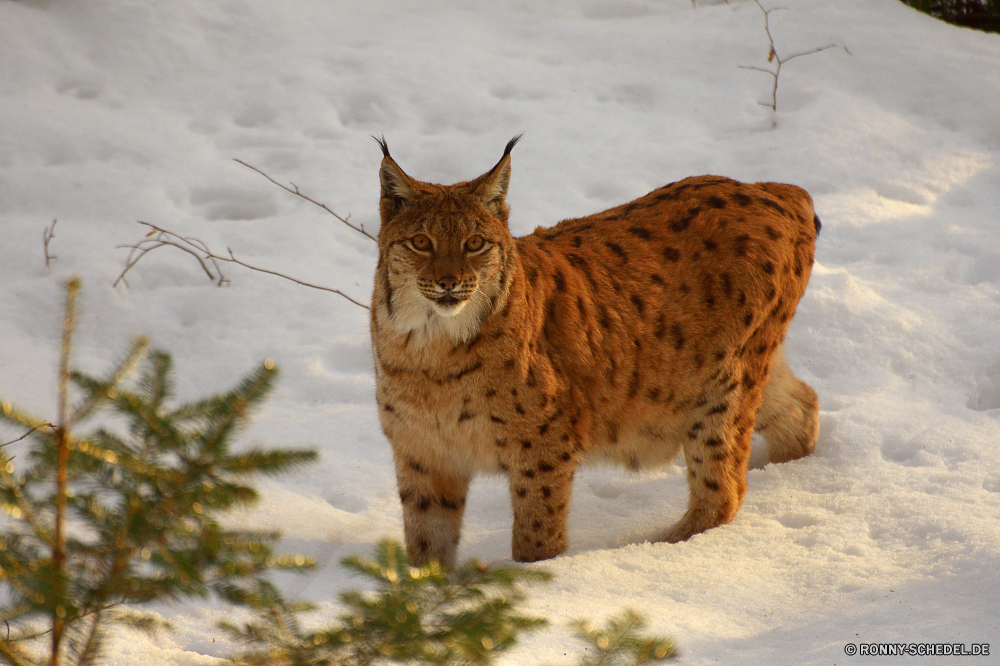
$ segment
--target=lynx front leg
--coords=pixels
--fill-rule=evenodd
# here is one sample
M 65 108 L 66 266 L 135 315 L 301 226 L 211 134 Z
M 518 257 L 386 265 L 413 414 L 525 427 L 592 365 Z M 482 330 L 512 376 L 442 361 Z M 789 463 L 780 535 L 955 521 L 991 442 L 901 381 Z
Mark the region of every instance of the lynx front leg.
M 435 559 L 448 569 L 454 566 L 470 477 L 433 469 L 427 464 L 412 458 L 396 454 L 396 465 L 399 494 L 403 509 L 404 531 L 407 551 L 412 564 L 420 566 Z
M 522 470 L 510 470 L 510 486 L 513 511 L 512 548 L 513 559 L 520 562 L 531 562 L 554 557 L 569 548 L 566 526 L 575 461 L 561 460 L 561 468 L 556 468 L 554 464 L 545 462 L 531 463 Z

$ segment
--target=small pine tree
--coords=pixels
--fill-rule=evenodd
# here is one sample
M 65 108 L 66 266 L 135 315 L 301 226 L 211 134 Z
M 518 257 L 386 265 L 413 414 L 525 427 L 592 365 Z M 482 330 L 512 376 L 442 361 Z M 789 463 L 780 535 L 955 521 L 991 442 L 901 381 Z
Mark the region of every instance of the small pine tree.
M 205 596 L 214 591 L 253 590 L 255 577 L 272 568 L 300 569 L 310 564 L 305 558 L 274 556 L 275 533 L 222 528 L 217 518 L 234 507 L 253 503 L 258 496 L 248 481 L 263 474 L 276 474 L 315 459 L 315 451 L 232 449 L 232 439 L 270 390 L 277 370 L 269 360 L 246 376 L 233 390 L 200 401 L 174 406 L 170 404 L 173 386 L 170 355 L 159 350 L 147 354 L 147 340 L 137 340 L 119 364 L 102 379 L 69 370 L 70 337 L 74 327 L 77 281 L 68 286 L 60 372 L 59 419 L 55 427 L 0 400 L 0 421 L 27 430 L 31 448 L 17 460 L 0 446 L 0 506 L 11 517 L 0 536 L 0 619 L 9 631 L 0 645 L 0 662 L 21 666 L 97 663 L 107 627 L 114 624 L 149 631 L 162 626 L 153 616 L 128 609 L 129 605 Z M 102 411 L 110 411 L 113 422 L 127 426 L 116 431 L 104 426 L 81 438 L 73 431 Z M 69 384 L 75 385 L 80 398 L 69 406 Z M 138 380 L 128 380 L 138 370 Z
M 525 598 L 519 584 L 551 580 L 551 575 L 544 571 L 515 568 L 490 568 L 472 561 L 448 575 L 436 562 L 419 568 L 408 565 L 405 549 L 396 542 L 385 540 L 377 545 L 374 559 L 347 557 L 341 564 L 374 581 L 378 590 L 372 594 L 355 591 L 346 592 L 339 598 L 348 610 L 337 625 L 312 632 L 303 632 L 295 615 L 315 608 L 308 604 L 290 604 L 272 586 L 262 585 L 253 595 L 228 597 L 254 610 L 259 620 L 240 627 L 224 623 L 221 628 L 253 649 L 234 661 L 241 666 L 323 666 L 334 664 L 361 666 L 390 662 L 443 665 L 490 664 L 495 657 L 513 646 L 520 632 L 538 629 L 546 624 L 544 619 L 521 615 L 516 608 Z
M 286 601 L 272 585 L 262 581 L 254 591 L 230 595 L 228 599 L 253 611 L 257 619 L 239 627 L 225 622 L 219 626 L 251 650 L 232 661 L 237 666 L 363 666 L 392 663 L 450 666 L 489 664 L 515 644 L 519 633 L 545 627 L 545 619 L 521 615 L 517 607 L 525 600 L 520 584 L 549 581 L 552 575 L 539 569 L 503 568 L 491 569 L 473 560 L 449 575 L 435 562 L 421 568 L 409 567 L 403 546 L 387 539 L 377 544 L 374 559 L 346 558 L 341 564 L 375 581 L 374 593 L 346 592 L 339 597 L 347 611 L 334 626 L 308 631 L 302 628 L 298 615 L 317 609 L 313 604 Z M 633 611 L 625 611 L 598 630 L 585 621 L 574 622 L 578 637 L 589 643 L 594 652 L 580 660 L 578 666 L 640 666 L 676 658 L 677 653 L 670 639 L 640 636 L 645 621 Z

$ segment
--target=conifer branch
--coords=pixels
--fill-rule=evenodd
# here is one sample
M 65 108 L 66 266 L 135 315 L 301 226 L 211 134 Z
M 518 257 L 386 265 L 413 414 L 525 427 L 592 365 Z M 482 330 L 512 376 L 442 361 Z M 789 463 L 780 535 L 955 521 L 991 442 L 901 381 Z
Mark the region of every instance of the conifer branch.
M 96 661 L 103 637 L 101 629 L 102 615 L 102 611 L 96 611 L 92 616 L 89 627 L 85 631 L 84 638 L 81 646 L 77 648 L 77 657 L 76 662 L 78 666 L 89 666 L 96 663 Z
M 589 643 L 593 649 L 593 655 L 589 655 L 580 661 L 578 666 L 616 666 L 622 664 L 631 664 L 637 666 L 676 658 L 678 654 L 673 642 L 666 638 L 642 636 L 637 632 L 645 626 L 645 622 L 639 614 L 629 609 L 614 617 L 608 619 L 603 628 L 596 628 L 587 620 L 577 620 L 571 623 L 578 637 Z
M 29 654 L 21 646 L 17 645 L 11 640 L 0 640 L 0 655 L 5 659 L 13 666 L 38 666 L 38 662 L 32 660 Z
M 97 407 L 107 400 L 114 400 L 120 390 L 121 384 L 130 377 L 147 354 L 150 342 L 144 335 L 136 338 L 122 359 L 103 381 L 92 379 L 78 372 L 70 372 L 70 379 L 86 391 L 86 396 L 74 409 L 69 418 L 70 425 L 75 424 L 90 416 Z
M 363 225 L 355 226 L 349 222 L 350 215 L 346 218 L 342 217 L 333 211 L 325 204 L 319 202 L 301 193 L 299 187 L 293 183 L 290 183 L 291 188 L 277 181 L 261 170 L 241 160 L 234 158 L 234 161 L 258 173 L 274 184 L 286 191 L 299 197 L 321 208 L 349 227 L 377 243 L 377 239 L 373 236 L 364 230 Z
M 57 455 L 54 529 L 54 542 L 52 548 L 52 558 L 54 573 L 55 605 L 52 611 L 52 642 L 50 666 L 59 666 L 60 648 L 67 614 L 65 561 L 66 557 L 65 530 L 69 449 L 68 391 L 70 376 L 69 366 L 73 332 L 76 322 L 76 308 L 79 289 L 79 279 L 73 278 L 66 285 L 66 297 L 59 365 L 58 398 Z

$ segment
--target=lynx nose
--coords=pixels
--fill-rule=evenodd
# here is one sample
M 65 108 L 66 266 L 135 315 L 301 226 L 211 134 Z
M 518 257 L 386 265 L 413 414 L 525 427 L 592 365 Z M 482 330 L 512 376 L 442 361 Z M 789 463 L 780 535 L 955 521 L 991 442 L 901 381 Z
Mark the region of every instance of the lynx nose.
M 457 285 L 459 281 L 457 277 L 451 276 L 444 276 L 438 278 L 437 282 L 440 287 L 445 291 L 451 292 Z

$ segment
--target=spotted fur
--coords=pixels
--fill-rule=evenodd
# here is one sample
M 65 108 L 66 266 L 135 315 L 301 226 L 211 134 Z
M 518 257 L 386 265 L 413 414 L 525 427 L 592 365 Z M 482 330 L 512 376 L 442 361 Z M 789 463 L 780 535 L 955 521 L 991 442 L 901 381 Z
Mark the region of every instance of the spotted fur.
M 783 337 L 808 282 L 819 225 L 809 195 L 799 187 L 772 183 L 745 184 L 717 176 L 694 177 L 664 186 L 632 202 L 585 218 L 566 220 L 515 240 L 508 231 L 506 199 L 514 138 L 493 170 L 472 181 L 445 186 L 415 181 L 398 168 L 382 139 L 380 248 L 371 319 L 380 420 L 393 449 L 408 552 L 414 564 L 436 559 L 449 566 L 454 562 L 469 483 L 477 473 L 500 473 L 509 480 L 514 519 L 511 550 L 516 561 L 551 558 L 568 548 L 566 522 L 574 471 L 583 462 L 611 461 L 633 469 L 665 464 L 683 452 L 691 495 L 686 514 L 660 537 L 673 543 L 731 520 L 743 502 L 752 432 L 762 432 L 774 463 L 810 454 L 818 435 L 818 401 L 814 391 L 790 373 L 782 348 Z

